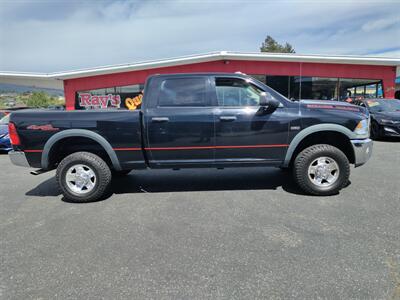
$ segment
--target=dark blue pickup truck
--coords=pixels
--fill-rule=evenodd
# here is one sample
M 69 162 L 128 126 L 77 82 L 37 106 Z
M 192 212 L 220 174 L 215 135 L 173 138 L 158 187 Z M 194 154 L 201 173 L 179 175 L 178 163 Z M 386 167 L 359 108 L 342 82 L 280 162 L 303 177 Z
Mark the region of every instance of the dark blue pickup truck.
M 316 195 L 334 195 L 347 184 L 350 172 L 350 164 L 360 166 L 368 160 L 372 151 L 372 142 L 369 138 L 369 115 L 365 108 L 334 101 L 291 101 L 257 80 L 243 74 L 202 73 L 190 74 L 156 75 L 148 78 L 145 87 L 142 105 L 135 110 L 35 111 L 14 112 L 11 116 L 9 128 L 13 149 L 9 154 L 12 162 L 17 165 L 40 168 L 35 174 L 56 168 L 57 182 L 64 196 L 71 201 L 86 202 L 100 199 L 109 189 L 112 176 L 126 174 L 133 170 L 151 168 L 218 168 L 246 166 L 291 168 L 297 183 L 305 192 Z

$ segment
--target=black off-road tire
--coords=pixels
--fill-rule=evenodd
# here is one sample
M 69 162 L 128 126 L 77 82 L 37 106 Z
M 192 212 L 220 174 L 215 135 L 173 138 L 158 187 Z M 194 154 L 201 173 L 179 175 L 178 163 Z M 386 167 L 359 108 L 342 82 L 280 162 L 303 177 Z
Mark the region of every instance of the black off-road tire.
M 95 154 L 88 152 L 76 152 L 65 157 L 57 167 L 56 176 L 56 180 L 60 189 L 66 200 L 77 203 L 84 203 L 96 201 L 100 199 L 107 193 L 110 187 L 112 176 L 110 168 L 104 160 Z M 81 195 L 73 192 L 68 186 L 66 182 L 66 174 L 69 168 L 77 164 L 81 164 L 89 166 L 92 169 L 96 176 L 96 182 L 93 190 L 86 194 Z
M 380 128 L 378 123 L 374 120 L 371 123 L 371 127 L 370 134 L 371 138 L 375 140 L 378 139 L 379 139 L 380 135 Z
M 300 152 L 295 159 L 293 166 L 293 172 L 294 178 L 299 187 L 305 192 L 309 194 L 323 196 L 336 194 L 343 188 L 348 185 L 350 173 L 350 164 L 345 154 L 339 149 L 333 146 L 325 144 L 318 144 L 309 147 Z M 335 160 L 339 168 L 339 176 L 335 182 L 329 187 L 324 187 L 318 186 L 312 182 L 308 175 L 308 169 L 311 163 L 319 157 L 329 157 Z

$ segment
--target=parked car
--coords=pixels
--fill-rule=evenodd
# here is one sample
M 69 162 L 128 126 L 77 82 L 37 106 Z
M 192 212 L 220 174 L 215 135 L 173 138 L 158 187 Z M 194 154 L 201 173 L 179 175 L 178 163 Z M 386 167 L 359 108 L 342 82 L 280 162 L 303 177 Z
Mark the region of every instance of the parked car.
M 62 105 L 51 105 L 47 107 L 47 109 L 52 110 L 65 110 L 65 107 Z
M 400 100 L 394 99 L 384 99 L 379 98 L 375 99 L 366 99 L 359 102 L 359 105 L 367 107 L 371 116 L 371 137 L 375 139 L 386 136 L 395 137 L 400 137 Z
M 4 117 L 4 116 L 9 114 L 14 111 L 26 109 L 30 109 L 30 107 L 22 106 L 24 107 L 17 106 L 19 107 L 13 107 L 2 109 L 0 111 L 0 118 Z
M 10 116 L 11 115 L 7 114 L 0 119 L 0 151 L 8 151 L 12 150 L 10 139 L 9 137 L 8 126 Z
M 4 117 L 4 116 L 8 114 L 8 111 L 6 110 L 0 110 L 0 119 Z
M 77 202 L 86 202 L 100 199 L 110 187 L 111 176 L 126 174 L 133 170 L 151 168 L 167 168 L 172 169 L 209 167 L 218 168 L 247 166 L 292 168 L 297 183 L 306 193 L 317 195 L 333 195 L 348 184 L 351 163 L 357 167 L 365 163 L 371 155 L 373 146 L 369 136 L 369 123 L 367 109 L 342 102 L 328 101 L 310 101 L 292 102 L 264 84 L 244 74 L 201 74 L 156 75 L 149 77 L 146 83 L 141 107 L 134 110 L 31 111 L 16 112 L 12 114 L 9 127 L 13 150 L 9 155 L 13 164 L 41 169 L 33 173 L 37 174 L 56 168 L 56 180 L 65 198 Z M 104 101 L 116 101 L 117 97 L 104 96 Z

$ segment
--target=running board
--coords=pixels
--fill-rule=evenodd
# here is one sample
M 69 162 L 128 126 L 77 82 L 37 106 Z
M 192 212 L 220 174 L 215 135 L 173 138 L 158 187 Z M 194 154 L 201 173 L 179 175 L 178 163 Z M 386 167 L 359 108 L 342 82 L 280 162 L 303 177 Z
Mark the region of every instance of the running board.
M 29 173 L 36 176 L 37 175 L 38 175 L 48 172 L 48 170 L 42 169 L 37 169 L 39 170 L 32 171 Z

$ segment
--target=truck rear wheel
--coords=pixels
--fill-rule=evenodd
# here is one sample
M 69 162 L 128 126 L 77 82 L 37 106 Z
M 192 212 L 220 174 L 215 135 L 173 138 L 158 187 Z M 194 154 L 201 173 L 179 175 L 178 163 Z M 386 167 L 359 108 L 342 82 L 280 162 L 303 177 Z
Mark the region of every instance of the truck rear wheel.
M 309 147 L 300 152 L 295 159 L 293 172 L 295 180 L 301 189 L 310 194 L 317 195 L 330 195 L 337 194 L 341 189 L 347 185 L 349 179 L 350 171 L 349 161 L 344 153 L 339 149 L 333 146 L 325 144 L 317 144 Z
M 56 180 L 65 198 L 72 202 L 84 203 L 99 200 L 106 193 L 110 186 L 112 176 L 110 168 L 103 159 L 93 153 L 87 152 L 76 152 L 64 158 L 58 166 L 56 173 Z

